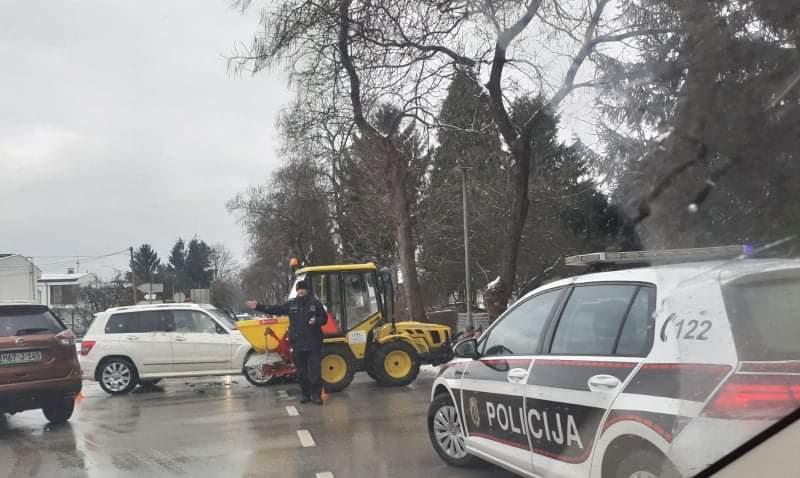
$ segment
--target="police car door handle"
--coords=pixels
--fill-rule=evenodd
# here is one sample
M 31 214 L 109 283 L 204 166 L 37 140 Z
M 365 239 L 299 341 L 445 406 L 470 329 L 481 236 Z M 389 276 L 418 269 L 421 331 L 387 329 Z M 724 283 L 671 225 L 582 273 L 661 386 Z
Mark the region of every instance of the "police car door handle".
M 507 375 L 508 381 L 514 383 L 520 383 L 527 380 L 528 374 L 528 370 L 520 368 L 514 368 L 509 371 Z
M 610 391 L 615 389 L 621 385 L 620 379 L 614 376 L 602 374 L 593 376 L 588 380 L 588 386 L 591 391 Z

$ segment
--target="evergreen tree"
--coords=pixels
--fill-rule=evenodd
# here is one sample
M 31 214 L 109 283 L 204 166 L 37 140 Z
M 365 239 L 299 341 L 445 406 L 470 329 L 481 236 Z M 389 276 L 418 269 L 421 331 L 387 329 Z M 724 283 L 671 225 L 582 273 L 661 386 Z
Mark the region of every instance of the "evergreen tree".
M 188 285 L 190 289 L 208 288 L 213 277 L 213 273 L 210 269 L 211 260 L 210 262 L 211 249 L 205 242 L 200 240 L 195 237 L 189 242 L 185 262 L 186 272 L 188 280 Z
M 186 254 L 185 243 L 182 238 L 178 238 L 176 242 L 171 249 L 165 282 L 165 290 L 171 292 L 180 292 L 187 293 L 189 288 L 188 279 L 186 271 Z
M 149 244 L 142 244 L 139 248 L 135 250 L 132 258 L 130 261 L 130 267 L 138 283 L 144 282 L 152 280 L 153 276 L 157 273 L 160 262 L 158 255 Z
M 609 154 L 616 159 L 618 176 L 615 198 L 638 223 L 646 248 L 687 247 L 752 242 L 761 245 L 800 231 L 800 205 L 794 197 L 800 188 L 800 92 L 796 86 L 800 39 L 800 5 L 794 2 L 650 0 L 626 1 L 623 11 L 629 23 L 651 28 L 654 33 L 637 39 L 639 56 L 623 60 L 607 57 L 603 62 L 608 87 L 605 114 L 613 126 L 604 134 Z

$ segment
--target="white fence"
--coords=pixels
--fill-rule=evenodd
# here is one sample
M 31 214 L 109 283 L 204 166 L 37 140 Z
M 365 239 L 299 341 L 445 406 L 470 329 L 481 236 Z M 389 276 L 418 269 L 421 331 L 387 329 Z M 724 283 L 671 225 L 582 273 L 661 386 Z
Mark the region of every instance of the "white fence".
M 472 313 L 473 322 L 475 323 L 475 328 L 484 330 L 488 327 L 489 323 L 489 318 L 488 313 Z M 468 325 L 466 313 L 458 313 L 457 331 L 465 331 Z

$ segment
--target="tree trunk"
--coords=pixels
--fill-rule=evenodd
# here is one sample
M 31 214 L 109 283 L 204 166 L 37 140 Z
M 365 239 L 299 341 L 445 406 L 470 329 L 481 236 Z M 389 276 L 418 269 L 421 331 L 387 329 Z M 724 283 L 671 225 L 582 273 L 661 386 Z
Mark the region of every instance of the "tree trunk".
M 529 196 L 528 192 L 531 163 L 531 132 L 535 128 L 529 128 L 529 130 L 519 137 L 512 146 L 512 151 L 516 165 L 512 170 L 514 172 L 511 211 L 501 253 L 500 264 L 500 282 L 490 294 L 491 306 L 487 308 L 490 322 L 492 322 L 507 309 L 516 278 L 518 256 L 521 240 L 529 209 Z M 544 113 L 540 112 L 535 115 L 540 117 Z
M 394 217 L 399 260 L 403 278 L 403 291 L 407 306 L 410 320 L 426 322 L 426 314 L 417 275 L 416 248 L 413 223 L 410 213 L 408 194 L 406 190 L 406 168 L 401 154 L 389 140 L 385 140 L 384 145 L 387 172 L 386 177 L 387 188 L 391 199 L 391 210 Z
M 426 315 L 417 276 L 417 267 L 415 255 L 415 244 L 412 226 L 407 204 L 400 204 L 395 204 L 395 213 L 397 217 L 396 237 L 398 244 L 398 252 L 403 279 L 403 290 L 411 320 L 420 321 L 426 321 Z

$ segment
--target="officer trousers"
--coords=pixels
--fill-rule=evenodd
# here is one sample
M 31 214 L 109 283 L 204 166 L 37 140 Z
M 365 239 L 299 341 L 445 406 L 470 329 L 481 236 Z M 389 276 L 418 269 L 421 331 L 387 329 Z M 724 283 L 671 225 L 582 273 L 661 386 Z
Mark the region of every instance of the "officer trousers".
M 300 385 L 302 396 L 308 398 L 320 398 L 322 386 L 321 369 L 321 358 L 322 352 L 320 348 L 309 350 L 293 350 L 293 360 L 297 369 L 298 381 Z

